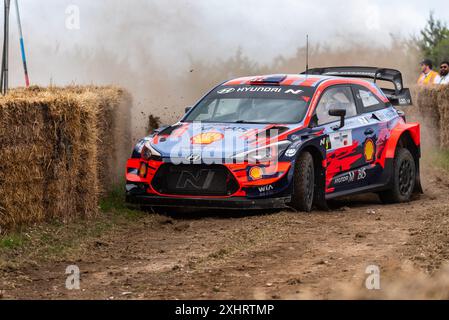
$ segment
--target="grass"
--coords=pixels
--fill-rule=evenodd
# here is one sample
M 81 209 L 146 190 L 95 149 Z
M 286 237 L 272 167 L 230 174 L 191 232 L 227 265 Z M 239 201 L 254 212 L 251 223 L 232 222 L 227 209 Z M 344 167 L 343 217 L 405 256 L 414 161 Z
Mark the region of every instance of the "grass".
M 14 233 L 9 235 L 5 236 L 0 239 L 0 249 L 4 248 L 5 249 L 12 249 L 23 246 L 26 240 L 22 234 L 20 233 Z
M 125 199 L 123 186 L 120 185 L 116 187 L 104 197 L 100 201 L 99 206 L 101 212 L 106 213 L 110 212 L 121 217 L 125 217 L 129 219 L 137 219 L 142 216 L 143 212 L 134 208 L 130 207 L 129 205 L 125 203 Z
M 438 167 L 439 167 L 445 170 L 445 171 L 449 171 L 449 150 L 440 150 L 438 151 L 430 151 L 427 155 L 428 159 L 434 164 Z
M 100 212 L 98 217 L 91 219 L 80 219 L 67 223 L 63 223 L 60 221 L 52 221 L 34 226 L 21 228 L 0 236 L 0 269 L 7 267 L 18 267 L 23 264 L 29 262 L 52 261 L 60 259 L 73 259 L 87 252 L 89 244 L 107 235 L 117 229 L 122 230 L 134 225 L 140 224 L 142 220 L 148 219 L 148 214 L 138 210 L 128 207 L 124 200 L 124 193 L 122 187 L 117 187 L 99 202 Z
M 115 188 L 104 197 L 100 200 L 100 204 L 99 204 L 101 211 L 106 212 L 116 210 L 125 210 L 128 208 L 127 207 L 124 200 L 124 191 L 122 186 L 116 186 Z

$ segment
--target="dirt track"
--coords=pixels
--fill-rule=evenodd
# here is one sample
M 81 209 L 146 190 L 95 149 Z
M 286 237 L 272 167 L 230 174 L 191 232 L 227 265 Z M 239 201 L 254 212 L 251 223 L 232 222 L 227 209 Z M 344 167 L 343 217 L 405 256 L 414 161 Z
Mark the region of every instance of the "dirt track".
M 425 195 L 410 203 L 385 206 L 379 203 L 376 196 L 366 196 L 333 203 L 334 210 L 330 212 L 297 213 L 291 212 L 249 213 L 198 213 L 185 216 L 164 216 L 149 214 L 129 228 L 120 228 L 85 243 L 87 251 L 75 261 L 61 261 L 21 267 L 15 270 L 3 271 L 0 283 L 4 298 L 153 299 L 239 299 L 340 298 L 345 296 L 343 287 L 363 288 L 366 266 L 373 264 L 380 266 L 382 285 L 398 274 L 407 261 L 428 273 L 440 267 L 441 263 L 448 258 L 449 186 L 443 172 L 424 170 Z M 68 291 L 65 287 L 65 268 L 70 264 L 78 265 L 81 271 L 81 290 Z

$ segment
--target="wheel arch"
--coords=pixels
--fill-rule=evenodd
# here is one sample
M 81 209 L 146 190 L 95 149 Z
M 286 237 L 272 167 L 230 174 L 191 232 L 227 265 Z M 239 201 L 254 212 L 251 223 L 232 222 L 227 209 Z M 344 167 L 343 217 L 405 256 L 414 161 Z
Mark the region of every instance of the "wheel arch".
M 304 152 L 309 152 L 312 156 L 314 160 L 314 164 L 315 168 L 323 168 L 323 164 L 324 158 L 322 154 L 318 148 L 313 145 L 307 145 L 300 149 L 297 155 L 296 159 L 298 160 L 300 154 Z
M 420 157 L 421 156 L 420 151 L 420 147 L 414 143 L 411 132 L 409 130 L 405 130 L 400 136 L 395 149 L 395 154 L 398 147 L 400 147 L 407 148 L 412 154 L 416 162 Z
M 397 151 L 400 148 L 405 148 L 409 150 L 413 157 L 415 162 L 416 174 L 416 178 L 414 192 L 417 193 L 423 193 L 423 191 L 420 179 L 420 160 L 421 156 L 420 143 L 420 129 L 419 124 L 408 124 L 403 126 L 399 126 L 392 130 L 392 133 L 388 142 L 387 147 L 386 158 L 394 159 Z
M 386 158 L 394 158 L 397 148 L 399 142 L 406 143 L 406 145 L 412 153 L 415 152 L 414 156 L 415 156 L 419 159 L 421 155 L 420 152 L 420 127 L 417 123 L 415 124 L 402 124 L 395 127 L 392 131 L 386 147 Z

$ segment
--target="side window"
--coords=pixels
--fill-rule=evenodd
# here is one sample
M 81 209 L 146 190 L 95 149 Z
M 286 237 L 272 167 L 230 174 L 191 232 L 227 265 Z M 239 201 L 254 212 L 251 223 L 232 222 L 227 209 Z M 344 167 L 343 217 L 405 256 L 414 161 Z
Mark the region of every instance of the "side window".
M 370 90 L 362 88 L 357 88 L 356 91 L 357 98 L 360 99 L 363 108 L 372 108 L 383 107 L 383 104 Z
M 338 117 L 334 117 L 329 115 L 329 110 L 334 109 L 346 109 L 346 117 L 351 117 L 357 115 L 357 111 L 351 88 L 344 86 L 335 86 L 337 87 L 332 87 L 326 90 L 322 96 L 317 106 L 316 110 L 316 114 L 318 121 L 318 125 L 320 125 L 336 121 L 340 120 Z

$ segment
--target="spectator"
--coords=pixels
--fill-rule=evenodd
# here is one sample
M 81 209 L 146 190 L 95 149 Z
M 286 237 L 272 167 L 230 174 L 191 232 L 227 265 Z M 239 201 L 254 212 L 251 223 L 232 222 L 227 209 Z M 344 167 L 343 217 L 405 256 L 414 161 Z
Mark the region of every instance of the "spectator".
M 422 72 L 418 80 L 418 85 L 431 85 L 435 83 L 437 81 L 439 81 L 439 77 L 438 73 L 432 70 L 433 65 L 432 64 L 431 60 L 427 59 L 426 59 L 421 62 L 420 67 L 421 65 L 421 72 Z
M 441 61 L 440 68 L 439 77 L 435 78 L 435 84 L 444 85 L 445 85 L 449 84 L 449 75 L 448 77 L 449 71 L 449 62 L 447 61 L 443 61 L 442 63 Z

